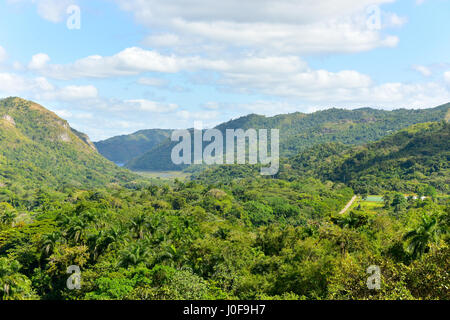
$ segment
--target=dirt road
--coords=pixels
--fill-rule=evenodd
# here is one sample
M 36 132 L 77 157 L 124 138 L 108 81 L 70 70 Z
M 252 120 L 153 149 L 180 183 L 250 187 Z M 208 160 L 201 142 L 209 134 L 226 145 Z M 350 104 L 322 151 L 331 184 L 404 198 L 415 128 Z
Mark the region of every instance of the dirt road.
M 355 196 L 352 197 L 352 198 L 347 204 L 339 213 L 340 214 L 344 214 L 350 207 L 357 198 L 356 194 Z

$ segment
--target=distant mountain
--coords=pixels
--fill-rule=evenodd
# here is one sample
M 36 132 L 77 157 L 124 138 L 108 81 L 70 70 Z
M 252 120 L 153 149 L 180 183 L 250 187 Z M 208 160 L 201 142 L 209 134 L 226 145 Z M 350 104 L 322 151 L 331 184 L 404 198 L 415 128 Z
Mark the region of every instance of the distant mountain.
M 252 128 L 257 129 L 280 129 L 280 154 L 284 157 L 294 156 L 299 152 L 313 146 L 325 143 L 334 142 L 346 145 L 360 145 L 377 140 L 396 131 L 417 123 L 436 121 L 442 120 L 449 116 L 450 103 L 431 109 L 410 110 L 404 109 L 389 111 L 367 108 L 353 110 L 335 109 L 330 109 L 309 114 L 298 113 L 286 114 L 270 117 L 253 114 L 223 123 L 216 127 L 223 132 L 227 129 L 235 129 L 239 128 L 246 129 Z M 177 143 L 166 140 L 155 148 L 129 161 L 125 166 L 133 170 L 176 170 L 184 167 L 173 164 L 170 157 L 172 149 Z
M 85 187 L 102 186 L 109 183 L 127 183 L 138 177 L 127 170 L 118 167 L 100 155 L 93 144 L 86 135 L 71 128 L 66 120 L 62 119 L 52 112 L 33 102 L 14 97 L 0 100 L 0 187 L 6 187 L 16 186 L 20 188 L 49 186 L 54 187 L 72 186 L 77 187 Z
M 417 124 L 390 135 L 379 141 L 362 146 L 349 147 L 342 144 L 331 143 L 318 146 L 309 149 L 288 160 L 279 176 L 286 178 L 290 176 L 311 176 L 326 180 L 339 181 L 349 184 L 355 191 L 377 193 L 383 190 L 414 191 L 422 184 L 429 184 L 446 193 L 450 193 L 450 124 L 444 120 L 440 122 Z
M 106 140 L 100 141 L 94 143 L 99 152 L 108 159 L 116 163 L 124 164 L 134 158 L 139 156 L 152 149 L 170 137 L 172 130 L 160 129 L 151 129 L 147 130 L 142 130 L 129 135 L 123 135 L 110 138 Z

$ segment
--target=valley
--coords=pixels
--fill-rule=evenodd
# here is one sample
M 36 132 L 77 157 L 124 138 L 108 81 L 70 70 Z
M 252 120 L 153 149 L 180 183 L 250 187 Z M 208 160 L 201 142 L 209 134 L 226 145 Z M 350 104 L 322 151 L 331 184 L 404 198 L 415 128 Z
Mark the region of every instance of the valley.
M 169 130 L 153 129 L 92 144 L 87 136 L 71 128 L 67 122 L 37 103 L 19 98 L 0 99 L 0 300 L 221 300 L 422 299 L 449 300 L 450 240 L 450 157 L 448 111 L 450 104 L 423 110 L 399 110 L 386 112 L 373 109 L 343 110 L 332 109 L 310 114 L 295 114 L 266 117 L 250 115 L 219 125 L 218 129 L 280 127 L 281 170 L 274 176 L 261 176 L 258 164 L 172 167 L 165 156 L 170 152 Z M 379 266 L 383 276 L 381 290 L 372 290 L 366 286 L 367 268 L 373 265 Z M 69 266 L 79 267 L 82 279 L 80 289 L 72 290 L 67 285 Z M 116 166 L 113 162 L 129 161 L 125 167 Z

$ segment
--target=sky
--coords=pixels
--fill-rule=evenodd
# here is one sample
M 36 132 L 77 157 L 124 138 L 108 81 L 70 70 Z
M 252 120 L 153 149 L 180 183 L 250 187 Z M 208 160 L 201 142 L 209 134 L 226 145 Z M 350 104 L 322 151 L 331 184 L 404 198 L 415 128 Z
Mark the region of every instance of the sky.
M 72 127 L 88 134 L 94 141 L 149 128 L 190 128 L 200 120 L 206 128 L 251 113 L 270 116 L 281 113 L 312 112 L 333 107 L 351 109 L 362 107 L 371 107 L 390 110 L 400 108 L 428 108 L 450 102 L 450 0 L 229 0 L 225 1 L 189 0 L 0 0 L 0 97 L 17 96 L 37 102 L 69 121 Z

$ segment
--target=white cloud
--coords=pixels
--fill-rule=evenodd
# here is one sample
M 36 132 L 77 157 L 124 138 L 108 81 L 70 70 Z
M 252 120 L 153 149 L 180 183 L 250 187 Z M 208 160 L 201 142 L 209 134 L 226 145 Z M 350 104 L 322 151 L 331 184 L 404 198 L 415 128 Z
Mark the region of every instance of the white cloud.
M 181 110 L 177 112 L 176 111 L 176 116 L 181 118 L 185 120 L 199 121 L 203 121 L 203 120 L 207 121 L 211 121 L 215 119 L 219 116 L 219 112 L 215 111 L 206 111 L 196 112 L 185 110 Z
M 408 19 L 405 17 L 401 17 L 394 13 L 386 13 L 384 16 L 384 22 L 385 20 L 384 26 L 387 27 L 400 27 L 407 23 Z
M 225 45 L 226 51 L 229 47 L 250 48 L 261 52 L 296 53 L 360 52 L 383 46 L 395 46 L 399 40 L 394 36 L 382 36 L 380 30 L 371 30 L 367 26 L 367 21 L 370 17 L 365 9 L 370 5 L 379 5 L 396 0 L 341 0 L 337 6 L 335 0 L 314 1 L 308 0 L 281 0 L 277 1 L 265 0 L 231 0 L 212 3 L 205 0 L 168 0 L 164 1 L 152 0 L 116 0 L 122 9 L 133 12 L 137 21 L 152 29 L 156 27 L 165 29 L 165 33 L 149 35 L 144 41 L 147 45 L 169 47 L 181 46 L 204 52 L 205 47 L 214 48 Z M 382 14 L 382 27 L 398 26 L 405 23 L 405 19 L 393 14 Z
M 450 71 L 444 73 L 444 78 L 446 82 L 450 85 Z
M 67 65 L 50 65 L 46 55 L 34 56 L 29 66 L 42 68 L 33 70 L 48 76 L 66 79 L 81 77 L 101 77 L 138 74 L 150 71 L 171 72 L 207 70 L 218 73 L 213 82 L 209 77 L 203 82 L 243 93 L 256 93 L 276 97 L 293 98 L 316 104 L 326 101 L 335 103 L 362 104 L 379 104 L 410 106 L 424 105 L 438 100 L 447 99 L 448 93 L 445 89 L 436 85 L 409 85 L 398 83 L 391 83 L 376 85 L 369 76 L 353 70 L 344 70 L 336 72 L 312 69 L 297 56 L 267 56 L 263 57 L 250 55 L 240 59 L 228 59 L 216 60 L 197 56 L 183 57 L 163 55 L 157 52 L 134 47 L 124 50 L 110 57 L 99 56 L 84 58 Z M 139 110 L 157 113 L 175 111 L 179 106 L 168 104 L 162 104 L 146 100 L 135 100 L 127 101 L 126 108 L 130 108 L 130 102 Z M 83 97 L 95 97 L 98 93 L 91 88 L 80 88 L 77 92 L 71 88 L 59 90 L 59 99 L 76 99 Z M 142 77 L 137 83 L 149 85 L 160 85 L 159 79 Z M 426 74 L 426 68 L 415 68 Z M 119 103 L 118 108 L 124 110 L 124 105 Z M 179 116 L 186 117 L 183 111 Z M 110 104 L 107 108 L 115 108 Z
M 155 87 L 159 87 L 167 85 L 167 81 L 163 79 L 157 78 L 152 78 L 144 77 L 139 79 L 138 79 L 137 83 L 142 85 Z
M 199 37 L 210 43 L 225 44 L 229 47 L 250 48 L 258 52 L 273 54 L 274 53 L 303 54 L 347 52 L 358 52 L 367 51 L 379 47 L 395 47 L 399 41 L 396 36 L 390 36 L 382 37 L 378 31 L 367 29 L 365 23 L 361 22 L 357 25 L 352 21 L 328 21 L 316 23 L 312 25 L 292 25 L 260 23 L 256 24 L 239 24 L 232 22 L 189 22 L 178 20 L 173 25 L 182 33 L 186 33 L 194 38 Z
M 54 88 L 45 78 L 41 77 L 30 79 L 25 78 L 19 75 L 11 73 L 0 73 L 0 92 L 6 95 L 17 95 L 30 92 L 46 91 L 50 90 L 54 90 Z
M 289 73 L 278 73 L 261 72 L 247 73 L 238 71 L 230 72 L 226 72 L 219 83 L 232 88 L 241 92 L 255 92 L 275 96 L 288 96 L 300 98 L 308 98 L 321 95 L 325 92 L 329 92 L 335 90 L 344 90 L 360 88 L 367 88 L 373 83 L 369 76 L 350 70 L 346 70 L 334 73 L 324 70 L 316 70 L 306 69 L 304 70 L 294 70 Z
M 290 99 L 296 99 L 306 104 L 320 105 L 325 101 L 333 104 L 346 106 L 365 105 L 374 105 L 412 107 L 428 106 L 450 100 L 448 90 L 443 86 L 433 82 L 422 84 L 409 84 L 395 83 L 375 84 L 369 76 L 353 70 L 343 70 L 335 72 L 311 69 L 303 60 L 296 56 L 260 56 L 248 55 L 239 59 L 227 57 L 220 59 L 210 59 L 198 56 L 187 56 L 165 55 L 133 46 L 109 57 L 95 56 L 87 57 L 66 65 L 54 65 L 48 63 L 48 57 L 44 54 L 33 56 L 29 69 L 47 76 L 63 79 L 82 77 L 111 77 L 119 75 L 134 75 L 154 71 L 164 72 L 199 71 L 214 71 L 214 77 L 199 75 L 196 78 L 197 83 L 212 85 L 237 92 L 263 94 L 267 96 Z M 157 103 L 152 101 L 135 99 L 117 105 L 117 109 L 133 108 L 154 113 L 172 112 L 179 107 L 175 105 Z M 77 92 L 67 89 L 50 93 L 61 99 L 78 99 L 78 97 L 95 97 L 98 93 L 93 90 L 81 89 Z M 148 85 L 162 85 L 159 79 L 142 77 L 137 83 Z M 423 66 L 415 66 L 414 69 L 425 75 L 431 75 L 431 71 Z M 179 116 L 183 118 L 192 117 L 191 113 L 180 111 Z M 204 116 L 199 115 L 195 117 L 200 119 Z M 115 106 L 108 105 L 109 110 Z
M 4 62 L 4 60 L 5 62 L 7 58 L 7 54 L 5 49 L 1 46 L 0 47 L 0 63 Z
M 8 3 L 17 4 L 31 4 L 36 5 L 37 13 L 44 19 L 51 22 L 56 23 L 63 21 L 67 15 L 66 11 L 69 6 L 77 3 L 77 0 L 7 0 Z
M 212 110 L 216 110 L 220 108 L 220 104 L 216 102 L 209 102 L 205 103 L 202 107 L 205 109 Z
M 142 73 L 149 72 L 173 73 L 181 71 L 189 71 L 206 70 L 224 72 L 257 72 L 286 73 L 306 69 L 307 67 L 306 63 L 296 56 L 275 56 L 255 57 L 251 56 L 239 59 L 230 59 L 226 60 L 208 59 L 197 56 L 180 57 L 173 55 L 163 55 L 155 51 L 146 50 L 136 47 L 130 47 L 112 56 L 91 56 L 80 59 L 72 63 L 63 65 L 59 64 L 49 64 L 50 58 L 45 54 L 41 53 L 33 56 L 28 66 L 30 70 L 34 71 L 46 76 L 58 79 L 91 78 L 100 78 L 137 75 Z
M 187 42 L 183 40 L 178 36 L 174 34 L 157 34 L 155 35 L 151 35 L 146 37 L 143 41 L 144 44 L 148 46 L 167 47 L 172 47 L 181 45 L 185 45 L 188 43 Z
M 93 85 L 81 86 L 76 86 L 72 85 L 59 88 L 50 83 L 45 77 L 27 78 L 24 76 L 12 73 L 0 73 L 0 95 L 5 96 L 22 96 L 27 98 L 51 101 L 71 101 L 88 99 L 92 99 L 98 97 L 98 91 Z
M 284 113 L 291 113 L 299 110 L 300 105 L 286 102 L 287 101 L 270 101 L 258 100 L 251 103 L 243 103 L 238 105 L 237 108 L 242 110 L 242 109 L 249 113 L 254 113 L 262 115 L 271 116 Z
M 349 101 L 356 102 L 360 104 L 370 105 L 377 104 L 382 107 L 401 108 L 399 107 L 412 108 L 418 108 L 433 107 L 450 101 L 450 91 L 438 83 L 432 82 L 421 84 L 386 83 L 362 90 L 356 91 Z
M 12 65 L 13 69 L 16 71 L 24 71 L 26 69 L 20 62 L 16 61 L 14 61 Z
M 167 0 L 163 1 L 155 0 L 116 0 L 123 9 L 134 13 L 137 19 L 142 23 L 151 24 L 155 21 L 159 23 L 166 22 L 171 19 L 182 19 L 186 21 L 220 21 L 253 22 L 287 23 L 294 24 L 307 24 L 352 14 L 361 10 L 370 5 L 376 5 L 393 2 L 395 0 L 340 0 L 338 6 L 334 0 L 311 1 L 313 0 L 280 0 L 276 1 L 268 0 L 231 0 L 218 2 L 213 5 L 207 0 Z
M 135 47 L 130 47 L 112 56 L 104 57 L 97 55 L 86 57 L 66 65 L 48 64 L 49 58 L 44 54 L 40 54 L 33 56 L 29 66 L 33 70 L 57 79 L 69 79 L 85 77 L 100 78 L 136 75 L 143 72 L 166 72 L 170 73 L 177 72 L 179 68 L 177 60 L 173 57 L 169 56 L 164 56 L 154 51 L 150 51 Z
M 50 57 L 46 54 L 42 53 L 38 53 L 40 54 L 33 55 L 31 60 L 28 65 L 28 68 L 34 70 L 36 70 L 43 69 L 50 60 Z
M 72 101 L 90 99 L 96 98 L 98 96 L 98 92 L 97 88 L 91 85 L 83 86 L 78 86 L 71 85 L 63 87 L 63 88 L 48 92 L 38 93 L 37 95 L 40 99 L 49 100 L 68 101 Z
M 429 108 L 446 103 L 450 102 L 450 93 L 449 89 L 437 83 L 431 82 L 423 84 L 386 83 L 381 85 L 370 86 L 365 88 L 328 90 L 319 92 L 309 95 L 305 92 L 302 93 L 303 98 L 301 101 L 296 99 L 280 101 L 281 100 L 269 101 L 260 100 L 250 103 L 244 103 L 233 106 L 229 106 L 242 115 L 242 110 L 249 112 L 271 116 L 283 113 L 289 113 L 297 111 L 310 112 L 336 107 L 349 109 L 364 107 L 372 107 L 386 109 L 409 108 Z
M 63 109 L 54 109 L 53 112 L 57 114 L 59 116 L 64 119 L 78 119 L 82 120 L 87 119 L 93 119 L 94 117 L 95 116 L 91 113 L 85 112 L 79 112 L 73 113 L 72 111 Z
M 28 66 L 30 70 L 40 73 L 46 76 L 58 79 L 91 78 L 100 78 L 135 75 L 147 72 L 173 73 L 183 71 L 192 71 L 205 70 L 223 72 L 264 73 L 271 72 L 269 73 L 283 74 L 301 71 L 307 69 L 307 64 L 296 56 L 250 56 L 239 59 L 209 59 L 198 56 L 186 56 L 180 57 L 173 55 L 163 55 L 155 51 L 146 50 L 136 47 L 130 47 L 112 56 L 90 56 L 65 65 L 47 63 L 51 59 L 45 54 L 38 54 L 33 56 Z M 155 81 L 142 78 L 139 83 L 144 84 Z
M 159 113 L 166 113 L 171 112 L 179 108 L 178 105 L 174 104 L 168 104 L 151 101 L 144 99 L 135 99 L 133 100 L 126 100 L 125 102 L 129 104 L 131 107 L 136 108 L 142 111 L 147 111 Z
M 432 75 L 432 73 L 430 69 L 428 67 L 420 65 L 414 65 L 413 68 L 416 71 L 422 74 L 423 76 L 428 77 Z

